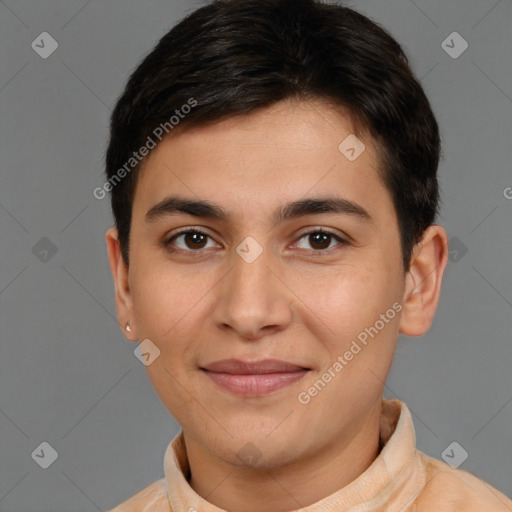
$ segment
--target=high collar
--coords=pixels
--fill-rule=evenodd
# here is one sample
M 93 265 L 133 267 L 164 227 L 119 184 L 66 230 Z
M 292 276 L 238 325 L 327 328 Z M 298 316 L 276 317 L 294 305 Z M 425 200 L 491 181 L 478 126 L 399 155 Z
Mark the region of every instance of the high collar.
M 411 415 L 406 405 L 398 400 L 383 400 L 380 424 L 380 442 L 383 447 L 376 459 L 360 476 L 343 488 L 313 504 L 300 510 L 300 512 L 351 511 L 358 512 L 399 511 L 404 509 L 408 503 L 412 502 L 424 485 L 426 480 L 425 471 L 415 447 L 416 439 Z M 165 481 L 172 512 L 188 512 L 192 510 L 199 512 L 226 512 L 206 501 L 193 490 L 187 480 L 190 469 L 182 430 L 170 443 L 166 451 L 164 459 Z

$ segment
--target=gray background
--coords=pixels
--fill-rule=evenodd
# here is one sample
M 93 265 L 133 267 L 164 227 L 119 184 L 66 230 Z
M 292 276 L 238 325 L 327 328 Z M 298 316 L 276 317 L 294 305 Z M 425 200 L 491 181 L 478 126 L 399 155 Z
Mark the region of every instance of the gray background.
M 5 512 L 90 512 L 109 509 L 163 475 L 162 459 L 166 446 L 180 428 L 156 397 L 143 366 L 132 354 L 137 345 L 124 339 L 115 320 L 114 294 L 103 234 L 112 223 L 108 201 L 94 199 L 92 190 L 103 183 L 103 163 L 109 114 L 130 72 L 168 29 L 199 1 L 141 0 L 5 0 L 0 2 L 0 117 L 1 121 L 0 254 L 1 347 L 0 352 L 0 511 Z M 384 396 L 404 399 L 413 413 L 419 449 L 437 458 L 455 440 L 470 454 L 460 468 L 467 469 L 512 497 L 512 343 L 512 233 L 512 172 L 512 29 L 512 3 L 508 0 L 361 0 L 349 4 L 387 27 L 404 47 L 431 100 L 442 130 L 445 151 L 439 174 L 444 204 L 439 222 L 446 227 L 454 249 L 446 273 L 440 306 L 432 330 L 422 338 L 401 338 Z M 43 60 L 30 44 L 45 30 L 60 44 L 49 58 Z M 56 462 L 43 470 L 30 455 L 45 440 L 59 453 Z M 440 45 L 455 30 L 470 44 L 467 50 L 455 60 Z

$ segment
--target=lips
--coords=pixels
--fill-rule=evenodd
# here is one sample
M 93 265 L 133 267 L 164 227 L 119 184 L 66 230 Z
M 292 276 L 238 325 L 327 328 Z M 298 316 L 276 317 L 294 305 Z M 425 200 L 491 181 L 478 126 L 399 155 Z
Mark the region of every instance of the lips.
M 259 374 L 282 373 L 295 372 L 300 370 L 309 369 L 297 365 L 276 359 L 267 359 L 256 362 L 247 362 L 236 359 L 227 359 L 215 362 L 204 367 L 205 370 L 217 373 L 225 373 L 243 375 Z
M 267 359 L 255 362 L 251 362 L 234 359 L 216 361 L 200 369 L 218 386 L 235 394 L 247 396 L 255 396 L 264 395 L 295 383 L 306 375 L 310 369 L 287 362 L 275 359 Z

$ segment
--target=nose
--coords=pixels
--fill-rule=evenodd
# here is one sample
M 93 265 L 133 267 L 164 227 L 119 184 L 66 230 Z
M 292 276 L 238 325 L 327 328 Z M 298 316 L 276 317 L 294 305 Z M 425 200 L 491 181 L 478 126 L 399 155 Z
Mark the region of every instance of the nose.
M 292 314 L 291 304 L 293 294 L 286 286 L 276 270 L 278 265 L 272 265 L 272 255 L 264 249 L 262 253 L 252 262 L 246 261 L 235 252 L 233 254 L 233 266 L 224 278 L 217 288 L 217 294 L 213 315 L 214 323 L 221 329 L 235 331 L 243 340 L 255 341 L 271 333 L 285 329 L 292 321 Z

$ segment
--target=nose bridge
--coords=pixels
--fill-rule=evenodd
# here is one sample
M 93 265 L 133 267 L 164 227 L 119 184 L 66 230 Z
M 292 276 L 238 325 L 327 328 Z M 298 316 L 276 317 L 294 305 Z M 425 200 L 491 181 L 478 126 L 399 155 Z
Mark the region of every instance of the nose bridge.
M 270 269 L 271 263 L 271 255 L 268 249 L 259 244 L 253 237 L 247 237 L 244 241 L 239 244 L 232 256 L 232 263 L 233 267 L 229 281 L 228 291 L 229 295 L 228 299 L 232 302 L 231 307 L 238 305 L 246 308 L 252 304 L 254 307 L 263 308 L 273 293 L 274 285 Z
M 262 292 L 266 295 L 269 291 L 269 276 L 272 275 L 269 268 L 271 264 L 271 258 L 268 249 L 264 250 L 260 245 L 256 246 L 252 241 L 244 241 L 238 246 L 232 259 L 233 263 L 232 282 L 233 291 L 238 290 L 244 298 L 250 292 L 257 294 Z
M 234 251 L 232 257 L 232 269 L 225 277 L 221 290 L 221 296 L 217 303 L 214 316 L 215 322 L 219 325 L 228 325 L 245 337 L 257 337 L 259 331 L 265 327 L 274 326 L 282 327 L 291 320 L 288 305 L 289 300 L 285 288 L 271 269 L 276 266 L 272 264 L 272 254 L 268 249 L 264 248 L 253 239 L 247 237 Z

